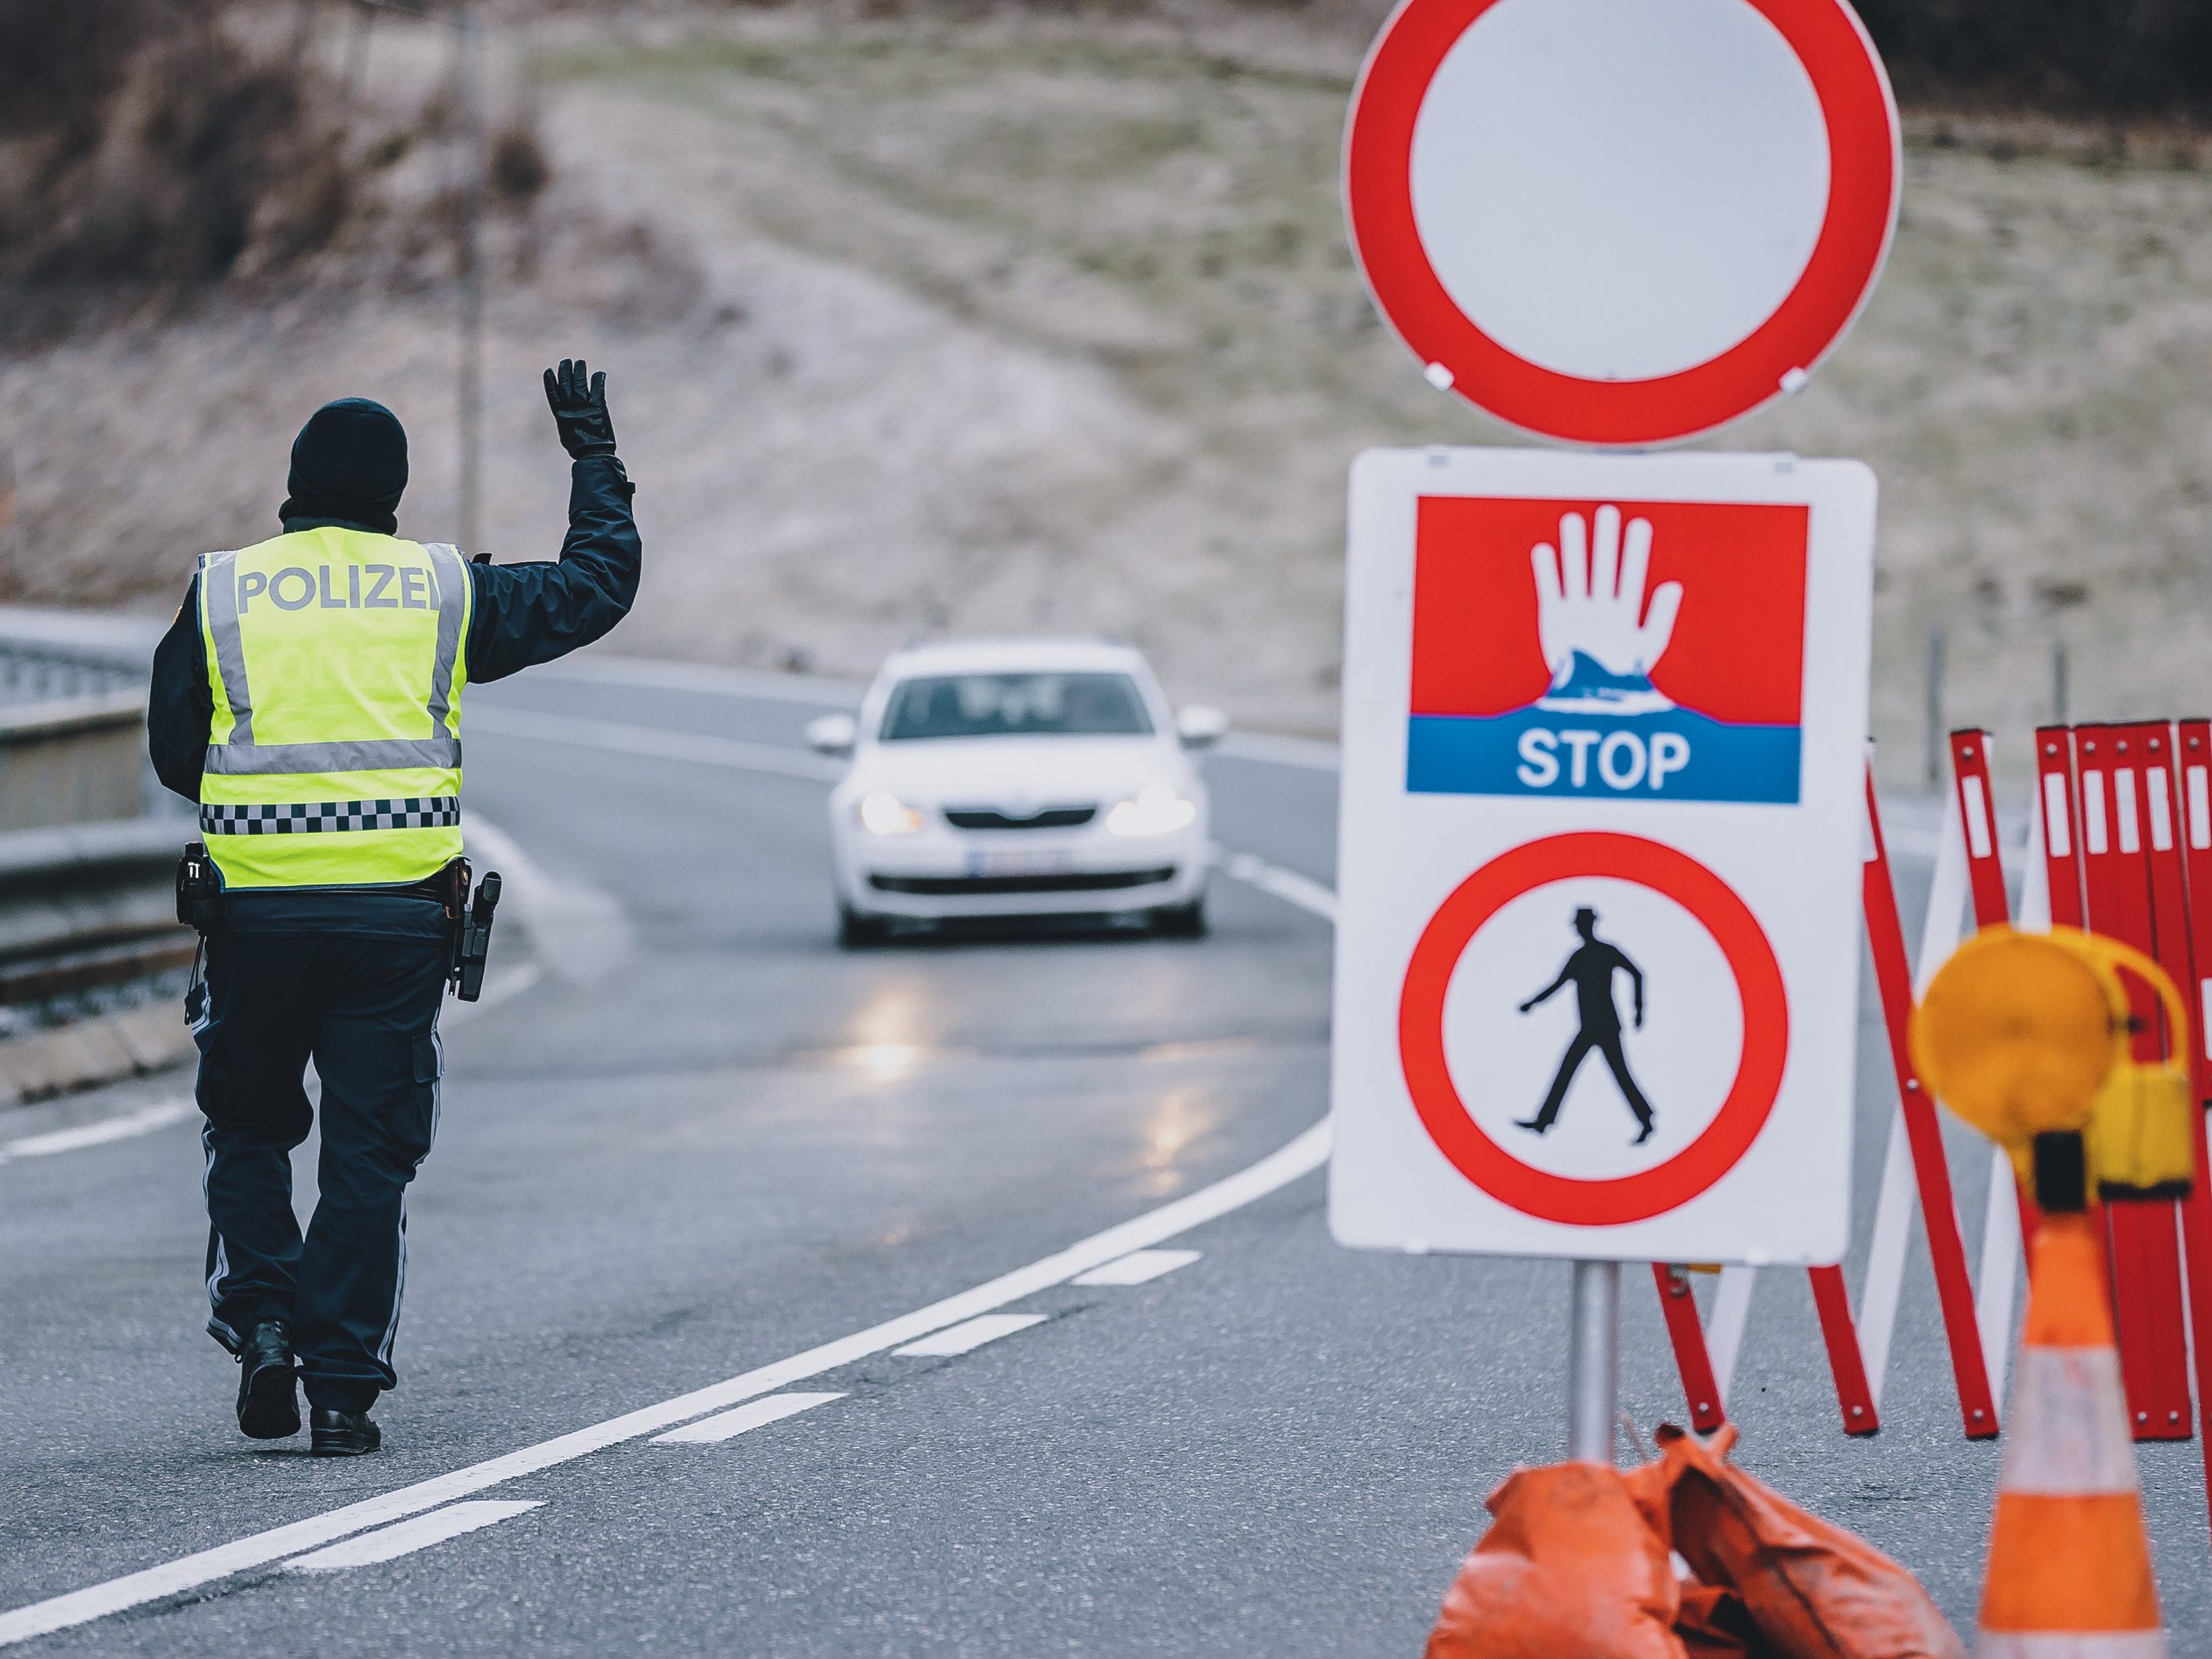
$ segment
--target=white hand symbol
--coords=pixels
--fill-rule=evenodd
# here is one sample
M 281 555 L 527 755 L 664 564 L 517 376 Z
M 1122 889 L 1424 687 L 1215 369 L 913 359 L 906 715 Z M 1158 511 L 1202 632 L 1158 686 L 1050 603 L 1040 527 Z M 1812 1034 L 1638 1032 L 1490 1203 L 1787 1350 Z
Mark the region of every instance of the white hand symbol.
M 1577 653 L 1589 658 L 1608 675 L 1618 678 L 1647 677 L 1668 645 L 1684 592 L 1679 581 L 1663 583 L 1651 594 L 1648 617 L 1644 604 L 1652 534 L 1650 521 L 1639 518 L 1629 521 L 1624 549 L 1620 509 L 1607 504 L 1595 512 L 1595 565 L 1590 561 L 1583 516 L 1570 512 L 1560 520 L 1560 548 L 1540 543 L 1531 550 L 1539 600 L 1539 641 L 1556 690 L 1566 686 Z

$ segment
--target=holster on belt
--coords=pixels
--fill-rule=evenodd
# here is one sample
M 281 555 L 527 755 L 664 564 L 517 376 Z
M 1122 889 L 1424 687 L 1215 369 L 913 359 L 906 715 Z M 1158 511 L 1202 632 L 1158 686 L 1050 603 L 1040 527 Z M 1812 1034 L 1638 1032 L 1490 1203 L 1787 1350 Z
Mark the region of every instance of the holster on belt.
M 502 883 L 497 872 L 489 872 L 471 896 L 472 871 L 466 859 L 456 859 L 440 873 L 445 887 L 441 895 L 452 930 L 453 954 L 449 980 L 459 1000 L 476 1002 L 481 994 L 491 933 Z

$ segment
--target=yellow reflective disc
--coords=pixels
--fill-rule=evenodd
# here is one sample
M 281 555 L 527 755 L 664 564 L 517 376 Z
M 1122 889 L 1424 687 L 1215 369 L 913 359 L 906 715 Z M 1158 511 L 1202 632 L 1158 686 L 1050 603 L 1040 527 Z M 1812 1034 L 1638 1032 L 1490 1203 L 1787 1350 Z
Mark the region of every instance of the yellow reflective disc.
M 1923 1078 L 1954 1112 L 2003 1145 L 2018 1146 L 2039 1133 L 2080 1128 L 2088 1122 L 2105 1079 L 2122 1057 L 2125 1009 L 2115 1008 L 2106 978 L 2083 953 L 2055 938 L 1996 927 L 1984 930 L 1960 947 L 1937 974 L 1911 1024 L 1913 1056 Z

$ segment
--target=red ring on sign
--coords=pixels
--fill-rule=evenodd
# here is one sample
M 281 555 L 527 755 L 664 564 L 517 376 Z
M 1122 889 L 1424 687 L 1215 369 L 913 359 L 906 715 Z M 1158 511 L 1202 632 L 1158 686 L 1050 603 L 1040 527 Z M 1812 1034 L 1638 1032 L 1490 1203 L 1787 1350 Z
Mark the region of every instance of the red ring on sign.
M 1788 1004 L 1780 968 L 1764 932 L 1743 901 L 1712 871 L 1676 849 L 1639 837 L 1600 831 L 1555 836 L 1516 847 L 1474 872 L 1438 907 L 1413 952 L 1402 988 L 1399 1024 L 1401 1064 L 1412 1100 L 1431 1139 L 1466 1178 L 1497 1200 L 1524 1214 L 1560 1224 L 1598 1226 L 1641 1221 L 1681 1206 L 1711 1187 L 1741 1160 L 1764 1127 L 1778 1095 L 1789 1042 Z M 1655 1168 L 1628 1176 L 1589 1181 L 1558 1176 L 1522 1163 L 1492 1139 L 1468 1114 L 1448 1069 L 1443 1039 L 1443 1005 L 1452 975 L 1472 938 L 1504 905 L 1527 891 L 1561 879 L 1603 876 L 1635 882 L 1674 900 L 1703 924 L 1718 945 L 1736 980 L 1743 1012 L 1743 1044 L 1737 1073 L 1715 1118 L 1691 1145 Z
M 1420 361 L 1451 370 L 1454 391 L 1502 420 L 1539 435 L 1595 445 L 1632 445 L 1683 439 L 1725 423 L 1780 394 L 1786 374 L 1814 368 L 1849 327 L 1880 273 L 1894 222 L 1899 150 L 1894 108 L 1882 64 L 1854 14 L 1838 0 L 1747 0 L 1782 35 L 1808 73 L 1822 112 L 1830 149 L 1830 192 L 1822 228 L 1799 282 L 1771 317 L 1737 345 L 1700 365 L 1665 376 L 1634 381 L 1592 380 L 1544 368 L 1511 352 L 1481 331 L 1453 301 L 1431 265 L 1414 218 L 1410 166 L 1414 128 L 1429 86 L 1448 52 L 1497 0 L 1407 0 L 1378 41 L 1362 75 L 1347 133 L 1345 173 L 1350 237 L 1374 301 Z

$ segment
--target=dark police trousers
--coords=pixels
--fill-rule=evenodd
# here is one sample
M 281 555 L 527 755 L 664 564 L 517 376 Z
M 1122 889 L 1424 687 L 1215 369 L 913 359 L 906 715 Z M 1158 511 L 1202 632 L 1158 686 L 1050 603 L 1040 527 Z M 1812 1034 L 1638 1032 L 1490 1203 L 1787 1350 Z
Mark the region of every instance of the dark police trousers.
M 300 919 L 252 918 L 250 896 L 237 896 L 231 924 L 208 939 L 209 1019 L 196 1035 L 201 1053 L 197 1093 L 203 1115 L 210 1233 L 207 1265 L 210 1334 L 234 1351 L 260 1319 L 288 1319 L 311 1405 L 361 1412 L 398 1380 L 391 1360 L 405 1280 L 405 1189 L 431 1146 L 438 1117 L 442 1056 L 436 1026 L 451 951 L 441 908 L 434 899 L 380 897 L 387 932 L 298 931 Z M 292 1208 L 291 1152 L 306 1139 L 313 1120 L 303 1076 L 311 1058 L 322 1083 L 319 1197 L 304 1241 Z

